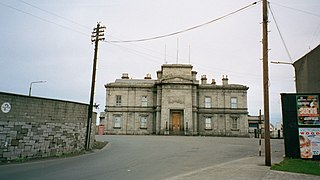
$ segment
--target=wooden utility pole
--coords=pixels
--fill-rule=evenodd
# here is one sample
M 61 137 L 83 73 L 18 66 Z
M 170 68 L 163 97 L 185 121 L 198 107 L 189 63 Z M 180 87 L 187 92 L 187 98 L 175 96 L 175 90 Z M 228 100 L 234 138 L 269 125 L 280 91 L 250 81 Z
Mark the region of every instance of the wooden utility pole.
M 263 46 L 262 50 L 263 56 L 263 80 L 264 108 L 264 113 L 265 143 L 265 165 L 267 166 L 271 166 L 271 162 L 270 143 L 270 135 L 269 114 L 269 87 L 268 66 L 268 17 L 267 4 L 267 0 L 263 0 L 262 3 L 262 19 L 263 17 L 262 28 L 263 36 L 262 40 Z
M 92 43 L 96 44 L 95 45 L 94 55 L 93 64 L 92 80 L 91 87 L 90 101 L 88 109 L 87 129 L 86 140 L 86 150 L 89 150 L 90 148 L 90 141 L 91 133 L 92 119 L 93 109 L 94 95 L 96 76 L 97 57 L 98 53 L 98 42 L 102 40 L 104 40 L 104 32 L 105 28 L 104 26 L 100 26 L 100 23 L 97 23 L 97 27 L 93 29 L 93 32 L 91 38 Z

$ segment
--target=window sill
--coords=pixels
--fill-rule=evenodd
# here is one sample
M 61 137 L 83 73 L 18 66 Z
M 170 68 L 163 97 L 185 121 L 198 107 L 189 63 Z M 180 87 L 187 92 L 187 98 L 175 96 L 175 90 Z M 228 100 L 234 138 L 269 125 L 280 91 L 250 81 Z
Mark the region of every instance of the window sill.
M 140 127 L 140 129 L 142 129 L 146 130 L 148 128 Z
M 121 129 L 121 127 L 113 127 L 113 129 Z
M 205 128 L 205 130 L 214 130 L 211 128 Z
M 231 129 L 231 131 L 241 131 L 238 129 Z

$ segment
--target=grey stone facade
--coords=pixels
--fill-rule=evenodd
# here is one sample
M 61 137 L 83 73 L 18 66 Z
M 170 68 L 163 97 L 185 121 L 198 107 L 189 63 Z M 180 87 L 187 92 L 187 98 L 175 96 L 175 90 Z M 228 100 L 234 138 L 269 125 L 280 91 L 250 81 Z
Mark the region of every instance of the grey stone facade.
M 4 161 L 27 158 L 31 158 L 55 156 L 65 153 L 70 153 L 85 150 L 85 145 L 88 105 L 79 103 L 41 98 L 5 93 L 0 92 L 0 103 L 1 107 L 0 116 L 0 160 Z M 95 120 L 92 127 L 91 143 L 94 143 L 94 134 Z
M 174 64 L 164 64 L 157 73 L 157 80 L 152 80 L 149 74 L 143 79 L 129 79 L 128 74 L 123 74 L 122 78 L 118 79 L 114 82 L 106 84 L 106 105 L 104 121 L 105 129 L 105 134 L 148 134 L 171 135 L 201 135 L 224 136 L 248 136 L 248 122 L 247 93 L 248 87 L 242 85 L 228 84 L 228 78 L 224 76 L 222 85 L 217 85 L 214 80 L 209 85 L 205 75 L 202 76 L 200 84 L 196 77 L 197 72 L 192 70 L 192 65 Z

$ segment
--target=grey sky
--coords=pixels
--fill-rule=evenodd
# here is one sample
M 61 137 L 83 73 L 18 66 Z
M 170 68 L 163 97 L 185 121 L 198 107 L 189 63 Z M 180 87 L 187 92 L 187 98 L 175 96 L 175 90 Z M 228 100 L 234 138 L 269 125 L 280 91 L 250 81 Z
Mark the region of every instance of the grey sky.
M 0 4 L 1 43 L 0 64 L 0 91 L 27 95 L 30 81 L 47 80 L 45 84 L 34 84 L 32 94 L 36 96 L 69 100 L 88 103 L 90 91 L 93 53 L 94 48 L 90 41 L 91 31 L 98 21 L 107 27 L 106 34 L 106 40 L 126 40 L 146 38 L 176 32 L 214 19 L 253 3 L 251 0 L 227 0 L 223 1 L 211 0 L 155 0 L 151 1 L 145 0 L 111 0 L 107 1 L 99 0 L 86 1 L 82 0 L 55 1 L 43 0 L 2 0 Z M 203 75 L 207 75 L 209 82 L 214 77 L 219 85 L 223 75 L 228 75 L 229 83 L 249 85 L 248 98 L 249 115 L 257 115 L 263 104 L 262 90 L 261 49 L 261 2 L 252 7 L 234 15 L 216 22 L 188 32 L 174 36 L 157 40 L 135 43 L 100 43 L 97 77 L 95 102 L 101 105 L 99 111 L 103 111 L 105 104 L 105 84 L 121 77 L 122 72 L 128 72 L 130 77 L 141 79 L 149 72 L 156 79 L 156 72 L 166 62 L 171 64 L 176 63 L 177 47 L 177 37 L 179 41 L 179 56 L 178 63 L 189 64 L 189 44 L 191 48 L 190 61 L 194 70 L 198 72 L 198 79 Z M 301 57 L 320 43 L 320 0 L 270 0 L 270 4 L 293 61 Z M 289 65 L 280 65 L 270 64 L 270 114 L 272 123 L 281 120 L 280 92 L 295 92 L 293 67 Z M 269 60 L 284 61 L 290 62 L 270 13 L 269 36 Z

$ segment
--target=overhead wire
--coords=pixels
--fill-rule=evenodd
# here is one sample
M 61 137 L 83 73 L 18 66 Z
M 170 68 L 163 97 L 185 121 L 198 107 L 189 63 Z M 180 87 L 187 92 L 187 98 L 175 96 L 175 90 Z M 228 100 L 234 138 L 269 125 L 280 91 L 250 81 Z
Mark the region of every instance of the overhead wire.
M 287 6 L 277 3 L 272 2 L 272 3 L 281 7 L 282 7 L 296 11 L 310 15 L 317 17 L 320 17 L 320 14 L 318 14 L 314 13 L 299 9 Z M 316 29 L 313 35 L 310 40 L 309 44 L 309 48 L 310 50 L 310 46 L 313 40 L 320 28 L 319 28 L 320 26 L 320 24 Z
M 143 49 L 151 52 L 156 53 L 159 55 L 158 57 L 150 54 L 149 53 L 145 53 L 135 49 L 123 46 L 121 46 L 117 43 L 112 43 L 104 41 L 103 42 L 119 48 L 124 50 L 126 52 L 131 53 L 138 56 L 144 57 L 149 56 L 146 58 L 151 59 L 149 58 L 156 59 L 161 59 L 163 54 L 163 52 L 160 52 L 152 50 L 136 44 L 132 44 L 133 45 Z M 208 67 L 208 65 L 202 65 L 195 62 L 192 64 L 199 69 L 205 70 L 208 71 L 208 70 L 212 71 L 212 70 L 216 71 L 225 72 L 230 70 L 228 69 L 213 67 Z M 260 79 L 259 76 L 259 75 L 251 73 L 245 73 L 232 71 L 230 74 L 238 75 L 236 76 L 248 77 L 252 79 Z M 173 60 L 174 60 L 177 58 L 173 56 L 168 55 L 166 56 Z M 115 36 L 107 35 L 113 38 L 117 39 L 119 38 L 113 37 Z M 161 62 L 158 60 L 154 60 L 154 62 Z M 188 60 L 179 58 L 180 60 L 184 60 L 186 61 Z M 129 43 L 130 44 L 131 46 L 131 43 Z
M 84 25 L 70 19 L 64 17 L 57 14 L 44 9 L 37 6 L 28 2 L 21 0 L 17 0 L 27 5 L 37 9 L 46 13 L 54 16 L 69 22 L 79 26 L 86 29 L 92 29 L 89 27 Z
M 127 52 L 137 55 L 138 56 L 140 56 L 146 58 L 146 57 L 150 60 L 154 62 L 159 63 L 160 61 L 158 59 L 159 59 L 160 58 L 153 55 L 148 54 L 134 49 L 122 46 L 118 44 L 108 42 L 108 44 L 109 44 L 113 46 L 117 47 L 121 49 L 124 49 L 126 53 Z M 158 60 L 154 60 L 151 60 L 150 58 L 157 59 Z
M 316 29 L 310 39 L 309 44 L 309 50 L 311 50 L 311 47 L 310 47 L 312 43 L 316 41 L 316 38 L 317 34 L 320 34 L 320 22 L 317 27 L 316 28 Z
M 222 16 L 209 21 L 192 27 L 182 30 L 170 33 L 164 35 L 156 36 L 148 38 L 136 39 L 132 40 L 128 40 L 112 41 L 108 41 L 106 42 L 119 43 L 125 43 L 140 42 L 154 40 L 163 38 L 172 36 L 183 33 L 196 29 L 201 27 L 212 23 L 230 16 L 235 14 L 246 9 L 255 5 L 259 3 L 257 2 L 262 2 L 260 1 L 256 1 L 239 9 Z
M 280 30 L 279 26 L 275 17 L 272 9 L 270 5 L 270 2 L 267 3 L 273 19 L 275 23 L 276 27 L 277 30 L 279 34 L 283 45 L 285 49 L 290 61 L 293 62 L 287 46 L 285 42 L 282 34 Z
M 244 10 L 258 3 L 259 2 L 255 2 L 251 4 L 243 7 L 237 10 L 220 17 L 212 20 L 208 22 L 180 31 L 166 35 L 154 37 L 152 38 L 148 38 L 137 40 L 140 41 L 146 41 L 149 39 L 157 39 L 174 35 L 189 31 L 206 25 L 222 19 L 227 17 Z M 52 21 L 46 19 L 33 14 L 25 11 L 6 4 L 0 2 L 0 5 L 2 5 L 9 8 L 28 15 L 41 20 L 58 26 L 64 28 L 81 34 L 87 36 L 87 34 L 80 31 L 78 31 L 69 27 L 61 25 Z M 90 28 L 74 21 L 56 14 L 27 2 L 26 2 L 22 0 L 18 0 L 21 2 L 32 7 L 42 11 L 49 14 L 57 17 L 72 23 L 83 27 L 87 29 L 91 29 Z M 104 41 L 111 45 L 116 46 L 119 48 L 126 49 L 126 51 L 129 50 L 134 54 L 139 56 L 143 55 L 144 56 L 148 56 L 154 59 L 158 59 L 158 57 L 132 49 L 131 49 L 127 47 L 120 46 L 114 43 L 123 42 L 128 42 L 126 41 L 118 40 L 120 41 Z M 157 51 L 149 50 L 151 49 L 142 48 L 153 52 Z M 247 74 L 246 75 L 252 76 L 256 76 L 257 75 L 249 74 L 251 75 Z M 199 66 L 206 67 L 199 64 L 197 65 Z M 155 60 L 154 60 L 154 62 L 160 62 Z M 238 74 L 239 74 L 239 72 L 233 72 Z M 220 69 L 220 71 L 224 70 L 225 69 Z M 108 36 L 109 36 L 116 38 L 110 35 L 108 35 Z M 157 52 L 158 54 L 163 54 L 158 52 Z M 218 71 L 218 68 L 214 68 L 212 69 L 217 69 Z M 243 74 L 243 75 L 246 73 L 240 73 Z
M 307 14 L 312 15 L 318 17 L 320 17 L 320 15 L 315 13 L 310 12 L 303 10 L 291 7 L 282 5 L 282 4 L 271 2 L 274 4 L 285 8 L 297 11 Z
M 128 43 L 125 45 L 131 45 L 137 47 L 141 49 L 146 50 L 150 52 L 158 54 L 158 55 L 162 57 L 157 57 L 161 59 L 162 58 L 163 58 L 162 56 L 164 55 L 163 52 L 156 51 L 145 47 L 136 43 Z M 120 39 L 116 37 L 111 35 L 106 35 L 109 36 L 115 39 L 120 40 Z M 117 43 L 106 42 L 108 41 L 103 41 L 104 43 L 108 43 L 114 45 Z M 166 56 L 169 57 L 173 59 L 173 58 L 177 58 L 169 55 Z M 129 49 L 128 47 L 124 47 L 124 48 L 128 48 Z
M 81 31 L 79 31 L 75 29 L 62 25 L 46 19 L 41 17 L 28 12 L 17 8 L 4 3 L 0 2 L 0 6 L 1 5 L 8 8 L 12 9 L 21 13 L 26 14 L 42 21 L 47 22 L 45 23 L 50 23 L 65 29 L 67 29 L 82 35 L 88 36 L 87 33 L 85 33 Z

